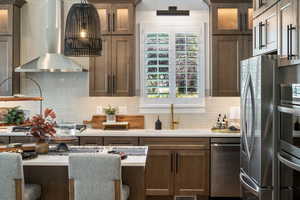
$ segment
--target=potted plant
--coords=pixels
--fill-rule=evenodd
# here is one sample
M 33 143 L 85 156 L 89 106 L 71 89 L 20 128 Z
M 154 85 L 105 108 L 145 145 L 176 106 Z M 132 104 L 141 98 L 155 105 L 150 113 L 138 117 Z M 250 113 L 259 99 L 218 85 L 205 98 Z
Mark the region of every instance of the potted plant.
M 37 115 L 33 116 L 29 122 L 29 123 L 32 127 L 31 126 L 30 134 L 36 138 L 37 139 L 36 148 L 36 152 L 40 154 L 47 154 L 49 150 L 49 145 L 48 143 L 49 137 L 53 136 L 56 134 L 56 130 L 54 128 L 56 124 L 55 120 L 56 116 L 55 112 L 51 109 L 47 108 L 44 112 L 44 115 Z
M 110 105 L 108 107 L 104 108 L 104 111 L 106 115 L 106 121 L 109 122 L 116 122 L 116 116 L 117 108 L 114 107 Z

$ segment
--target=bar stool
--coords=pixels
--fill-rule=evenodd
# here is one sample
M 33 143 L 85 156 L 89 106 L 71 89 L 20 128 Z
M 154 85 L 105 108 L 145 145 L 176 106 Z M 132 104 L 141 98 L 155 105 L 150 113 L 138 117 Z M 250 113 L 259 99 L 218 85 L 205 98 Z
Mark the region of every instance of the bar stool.
M 8 153 L 4 152 L 0 154 L 0 200 L 36 200 L 40 198 L 41 194 L 41 186 L 33 184 L 25 184 L 24 186 L 23 168 L 21 155 L 17 153 Z
M 69 200 L 127 200 L 129 196 L 129 187 L 126 185 L 122 185 L 121 174 L 121 161 L 120 156 L 116 155 L 95 153 L 94 154 L 86 153 L 81 153 L 77 154 L 71 154 L 69 157 Z

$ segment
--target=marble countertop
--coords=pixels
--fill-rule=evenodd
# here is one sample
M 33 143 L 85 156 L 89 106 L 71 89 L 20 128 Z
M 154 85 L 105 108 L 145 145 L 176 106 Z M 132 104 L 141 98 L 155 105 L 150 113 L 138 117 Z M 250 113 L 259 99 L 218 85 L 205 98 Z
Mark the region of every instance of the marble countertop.
M 121 131 L 116 131 L 96 129 L 89 128 L 84 131 L 80 133 L 81 132 L 77 132 L 72 135 L 63 135 L 57 134 L 60 136 L 101 136 L 106 137 L 104 136 L 115 137 L 240 137 L 240 133 L 217 133 L 213 132 L 209 129 L 187 129 L 167 130 L 163 130 L 141 129 L 136 129 Z M 23 132 L 13 132 L 12 133 L 10 129 L 4 129 L 0 130 L 0 136 L 24 136 L 28 135 L 27 133 Z
M 56 154 L 58 155 L 53 154 L 55 155 L 49 153 L 48 155 L 40 155 L 39 154 L 37 158 L 27 160 L 23 160 L 23 165 L 26 166 L 68 166 L 68 155 L 62 154 L 63 155 Z M 121 166 L 128 167 L 144 167 L 146 166 L 146 162 L 148 150 L 148 146 L 123 146 L 122 149 L 126 148 L 131 150 L 135 148 L 143 148 L 144 153 L 140 155 L 128 155 L 126 159 L 121 160 Z M 99 152 L 94 152 L 97 154 L 105 154 L 115 146 L 103 146 L 103 149 L 99 150 Z M 89 147 L 84 146 L 86 147 L 83 148 L 94 148 L 93 146 Z M 79 149 L 82 147 L 74 147 Z

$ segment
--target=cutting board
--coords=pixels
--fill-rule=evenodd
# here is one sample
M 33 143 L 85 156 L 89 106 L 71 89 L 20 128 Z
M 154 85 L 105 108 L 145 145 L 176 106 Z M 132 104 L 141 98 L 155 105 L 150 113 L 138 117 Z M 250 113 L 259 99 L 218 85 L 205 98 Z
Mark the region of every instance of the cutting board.
M 144 129 L 144 116 L 142 115 L 117 115 L 116 118 L 117 122 L 128 122 L 129 126 L 127 127 L 130 129 Z M 104 115 L 94 115 L 90 121 L 83 121 L 84 124 L 91 124 L 92 128 L 99 129 L 103 129 L 103 122 L 107 121 L 106 120 L 106 116 Z

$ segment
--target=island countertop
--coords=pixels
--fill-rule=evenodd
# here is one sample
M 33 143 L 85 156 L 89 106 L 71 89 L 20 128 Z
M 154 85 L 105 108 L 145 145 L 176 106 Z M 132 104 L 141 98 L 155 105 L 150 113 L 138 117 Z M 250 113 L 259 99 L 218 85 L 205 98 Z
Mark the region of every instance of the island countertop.
M 80 133 L 81 132 L 77 132 L 72 136 L 84 137 L 88 136 L 115 137 L 240 137 L 240 133 L 219 133 L 213 132 L 209 129 L 186 129 L 168 130 L 164 130 L 142 129 L 137 129 L 123 130 L 117 131 L 97 129 L 87 128 L 86 130 Z M 28 135 L 28 133 L 22 132 L 13 132 L 9 129 L 5 130 L 0 130 L 0 136 L 24 136 Z

